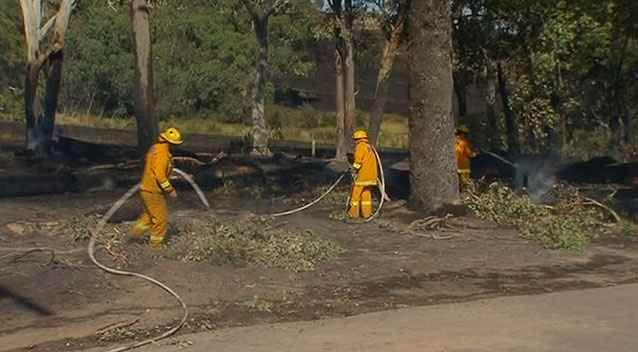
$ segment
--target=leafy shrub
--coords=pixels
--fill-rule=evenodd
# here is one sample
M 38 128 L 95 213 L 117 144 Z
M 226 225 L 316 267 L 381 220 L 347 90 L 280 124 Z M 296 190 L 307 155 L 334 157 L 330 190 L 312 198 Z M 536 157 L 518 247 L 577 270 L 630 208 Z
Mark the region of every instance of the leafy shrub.
M 520 229 L 522 238 L 535 240 L 548 249 L 565 249 L 583 251 L 587 244 L 594 238 L 606 231 L 603 225 L 604 215 L 599 209 L 588 207 L 584 200 L 575 189 L 561 186 L 556 187 L 548 197 L 555 199 L 556 203 L 551 206 L 534 203 L 527 195 L 518 195 L 507 186 L 499 183 L 493 183 L 481 192 L 476 192 L 476 188 L 469 192 L 465 200 L 470 209 L 481 219 L 493 221 L 499 224 L 516 226 Z
M 336 242 L 319 238 L 310 231 L 292 231 L 279 228 L 266 217 L 251 216 L 239 221 L 235 219 L 222 219 L 215 215 L 191 220 L 180 228 L 181 235 L 176 244 L 170 244 L 174 253 L 168 254 L 184 261 L 200 262 L 206 261 L 216 265 L 230 264 L 239 265 L 252 264 L 265 267 L 274 267 L 296 272 L 311 271 L 318 265 L 336 257 L 345 251 Z

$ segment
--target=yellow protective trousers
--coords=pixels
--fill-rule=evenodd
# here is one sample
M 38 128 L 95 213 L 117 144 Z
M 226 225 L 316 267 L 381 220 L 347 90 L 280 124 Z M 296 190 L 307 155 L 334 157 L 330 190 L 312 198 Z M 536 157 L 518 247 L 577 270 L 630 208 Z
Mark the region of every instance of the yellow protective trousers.
M 471 183 L 471 170 L 469 169 L 460 169 L 456 172 L 458 172 L 459 182 L 459 187 L 461 191 L 465 190 L 467 186 Z
M 349 216 L 352 218 L 358 218 L 360 217 L 367 218 L 371 217 L 373 213 L 372 204 L 372 195 L 371 191 L 372 187 L 368 186 L 363 186 L 355 185 L 352 189 L 351 199 L 349 211 Z
M 146 231 L 150 230 L 151 234 L 150 239 L 150 244 L 153 246 L 159 246 L 163 241 L 168 228 L 168 213 L 167 204 L 164 195 L 160 193 L 154 193 L 142 191 L 140 192 L 143 203 L 143 212 L 131 232 L 132 235 L 136 237 L 140 237 L 144 235 Z

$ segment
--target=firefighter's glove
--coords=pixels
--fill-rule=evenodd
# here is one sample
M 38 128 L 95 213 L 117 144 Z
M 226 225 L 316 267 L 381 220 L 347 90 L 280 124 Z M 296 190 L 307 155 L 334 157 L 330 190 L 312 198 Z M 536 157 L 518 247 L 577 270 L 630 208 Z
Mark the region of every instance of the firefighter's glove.
M 357 178 L 358 174 L 358 170 L 352 166 L 350 166 L 349 169 L 350 174 L 353 180 L 355 180 Z

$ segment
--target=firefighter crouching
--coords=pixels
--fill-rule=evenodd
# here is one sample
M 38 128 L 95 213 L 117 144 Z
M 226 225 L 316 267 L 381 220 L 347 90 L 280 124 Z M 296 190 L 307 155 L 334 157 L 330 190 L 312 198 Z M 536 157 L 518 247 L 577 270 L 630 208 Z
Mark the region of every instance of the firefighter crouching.
M 156 249 L 161 248 L 168 226 L 168 211 L 165 196 L 166 193 L 172 198 L 176 198 L 177 194 L 169 179 L 172 169 L 172 157 L 170 149 L 172 145 L 178 145 L 183 143 L 181 133 L 175 128 L 169 128 L 161 133 L 156 144 L 153 145 L 146 154 L 144 170 L 141 183 L 140 192 L 143 203 L 143 212 L 131 231 L 131 235 L 135 238 L 141 238 L 146 232 L 150 230 L 150 246 Z
M 362 130 L 358 130 L 353 133 L 353 138 L 356 144 L 354 155 L 354 162 L 352 166 L 352 170 L 354 175 L 354 182 L 351 195 L 349 209 L 349 218 L 358 218 L 360 217 L 367 218 L 373 215 L 372 202 L 372 189 L 377 186 L 378 174 L 378 168 L 376 156 L 371 145 L 369 144 L 367 132 Z
M 471 159 L 477 156 L 478 152 L 473 148 L 467 137 L 469 130 L 467 127 L 462 125 L 456 130 L 456 147 L 455 147 L 457 162 L 457 170 L 459 178 L 459 185 L 462 191 L 470 182 L 471 170 Z

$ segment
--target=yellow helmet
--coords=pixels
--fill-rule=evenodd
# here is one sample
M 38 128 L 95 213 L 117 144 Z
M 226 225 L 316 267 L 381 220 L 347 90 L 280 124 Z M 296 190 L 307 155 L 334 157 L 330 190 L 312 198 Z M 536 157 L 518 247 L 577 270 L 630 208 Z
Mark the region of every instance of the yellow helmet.
M 172 144 L 178 145 L 183 143 L 183 140 L 180 132 L 178 129 L 171 127 L 172 128 L 167 128 L 165 131 L 160 134 L 160 138 L 165 141 Z
M 470 132 L 468 127 L 465 125 L 460 125 L 457 129 L 457 133 L 461 133 L 468 134 Z
M 367 139 L 368 137 L 367 131 L 359 129 L 361 130 L 356 130 L 353 134 L 353 138 L 354 140 L 363 139 Z

